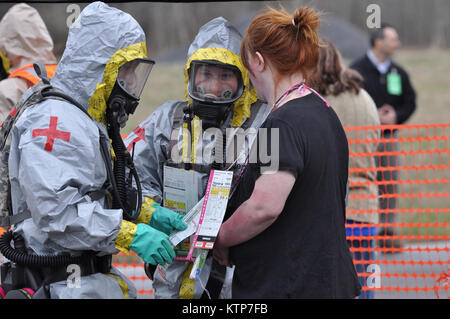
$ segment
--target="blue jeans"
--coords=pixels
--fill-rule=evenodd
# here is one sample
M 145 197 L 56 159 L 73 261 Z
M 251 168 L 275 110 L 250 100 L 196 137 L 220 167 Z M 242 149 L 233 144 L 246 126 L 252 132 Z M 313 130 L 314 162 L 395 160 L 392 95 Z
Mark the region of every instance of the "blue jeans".
M 377 233 L 377 227 L 367 224 L 347 219 L 346 224 L 351 225 L 357 225 L 359 226 L 346 227 L 346 233 L 347 237 L 356 236 L 367 237 L 367 239 L 348 239 L 347 241 L 350 248 L 363 248 L 367 249 L 376 247 L 376 243 L 374 239 L 372 239 Z M 361 251 L 357 250 L 352 252 L 354 261 L 367 261 L 367 263 L 355 263 L 356 272 L 357 272 L 360 283 L 362 287 L 367 286 L 367 275 L 363 273 L 368 273 L 367 269 L 375 260 L 375 251 L 371 251 L 365 250 Z M 363 290 L 358 298 L 363 299 L 374 299 L 374 290 Z

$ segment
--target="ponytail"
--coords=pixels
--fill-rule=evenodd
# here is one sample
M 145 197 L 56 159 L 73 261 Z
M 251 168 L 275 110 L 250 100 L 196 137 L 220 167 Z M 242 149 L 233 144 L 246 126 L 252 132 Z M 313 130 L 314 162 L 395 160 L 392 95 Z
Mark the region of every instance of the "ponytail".
M 319 51 L 319 43 L 318 28 L 320 23 L 319 14 L 312 9 L 307 7 L 301 7 L 295 11 L 293 15 L 288 12 L 281 6 L 280 11 L 269 6 L 266 12 L 255 17 L 251 22 L 244 36 L 241 46 L 241 56 L 244 64 L 248 69 L 247 52 L 251 53 L 260 52 L 263 57 L 269 60 L 278 73 L 279 77 L 292 74 L 300 71 L 306 78 L 315 68 L 318 61 Z

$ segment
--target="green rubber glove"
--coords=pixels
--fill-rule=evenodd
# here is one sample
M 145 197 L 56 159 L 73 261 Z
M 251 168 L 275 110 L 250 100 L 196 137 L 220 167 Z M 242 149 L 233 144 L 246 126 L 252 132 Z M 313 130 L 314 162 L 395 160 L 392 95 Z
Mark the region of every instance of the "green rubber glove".
M 171 264 L 176 255 L 174 250 L 170 244 L 168 235 L 143 223 L 137 225 L 136 233 L 129 247 L 129 249 L 133 251 L 141 257 L 143 261 L 154 265 L 158 264 L 163 265 L 167 263 Z
M 183 215 L 175 212 L 167 208 L 161 206 L 158 204 L 154 203 L 150 205 L 155 208 L 151 216 L 149 223 L 150 226 L 155 228 L 160 231 L 164 232 L 165 234 L 169 235 L 175 230 L 179 230 L 181 231 L 187 229 L 187 224 L 182 221 Z

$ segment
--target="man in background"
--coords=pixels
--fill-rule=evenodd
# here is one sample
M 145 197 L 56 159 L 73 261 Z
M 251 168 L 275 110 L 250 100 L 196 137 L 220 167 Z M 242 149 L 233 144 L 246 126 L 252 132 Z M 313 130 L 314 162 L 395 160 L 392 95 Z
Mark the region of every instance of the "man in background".
M 416 95 L 406 71 L 391 59 L 394 54 L 400 46 L 399 35 L 393 26 L 383 23 L 381 27 L 370 34 L 370 43 L 371 49 L 360 59 L 352 63 L 350 67 L 358 71 L 364 77 L 364 87 L 376 104 L 381 125 L 393 125 L 402 124 L 408 120 L 416 108 Z M 401 240 L 395 239 L 394 234 L 395 211 L 397 207 L 398 182 L 399 176 L 398 171 L 400 157 L 394 153 L 400 151 L 400 144 L 394 140 L 399 137 L 398 129 L 387 128 L 382 131 L 382 140 L 388 140 L 379 143 L 377 152 L 388 153 L 376 157 L 377 167 L 388 168 L 377 173 L 377 180 L 383 183 L 379 184 L 380 204 L 380 221 L 381 225 L 378 236 L 388 236 L 392 238 L 380 239 L 377 244 L 381 248 L 401 248 Z

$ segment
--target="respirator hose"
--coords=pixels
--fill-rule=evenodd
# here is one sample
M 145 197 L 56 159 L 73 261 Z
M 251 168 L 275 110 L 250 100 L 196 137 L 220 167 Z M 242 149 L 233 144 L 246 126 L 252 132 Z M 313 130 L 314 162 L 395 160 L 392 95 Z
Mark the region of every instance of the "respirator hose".
M 111 126 L 111 132 L 112 146 L 114 150 L 115 155 L 115 159 L 113 171 L 114 177 L 116 184 L 119 196 L 119 198 L 114 198 L 113 203 L 113 208 L 120 208 L 124 209 L 124 214 L 128 214 L 128 212 L 125 212 L 125 208 L 123 204 L 127 202 L 126 179 L 125 169 L 126 165 L 126 149 L 122 139 L 119 132 L 118 124 L 114 122 L 110 124 Z
M 133 220 L 137 218 L 139 215 L 141 210 L 142 204 L 142 190 L 140 181 L 136 170 L 130 158 L 130 172 L 132 175 L 134 177 L 137 189 L 137 203 L 135 208 L 135 212 L 133 215 Z M 133 207 L 130 207 L 130 209 L 133 209 Z M 129 185 L 130 187 L 133 185 Z
M 140 182 L 138 176 L 131 159 L 130 155 L 127 150 L 120 134 L 119 124 L 112 114 L 109 115 L 112 117 L 109 122 L 111 142 L 115 155 L 115 159 L 113 171 L 115 188 L 114 192 L 116 195 L 113 199 L 113 208 L 121 208 L 123 211 L 124 219 L 131 221 L 135 220 L 139 215 L 141 209 L 142 199 L 142 192 Z M 137 207 L 130 207 L 128 199 L 129 195 L 128 193 L 132 188 L 132 183 L 127 188 L 126 173 L 126 168 L 128 167 L 132 175 L 136 182 L 137 190 Z
M 11 247 L 10 243 L 13 239 L 13 233 L 11 230 L 3 233 L 0 239 L 0 252 L 8 259 L 18 264 L 23 265 L 39 267 L 54 267 L 63 266 L 71 264 L 80 264 L 86 259 L 81 256 L 59 255 L 36 255 L 28 254 L 25 252 Z

